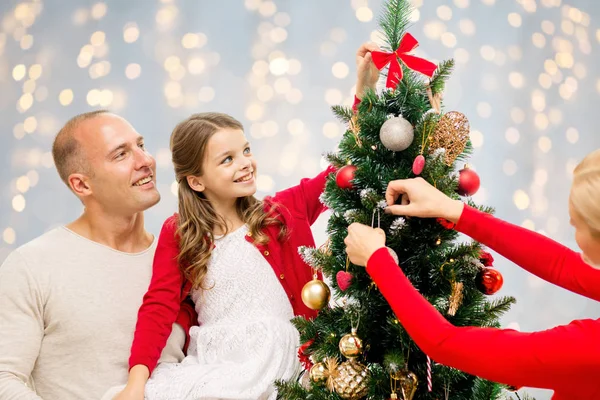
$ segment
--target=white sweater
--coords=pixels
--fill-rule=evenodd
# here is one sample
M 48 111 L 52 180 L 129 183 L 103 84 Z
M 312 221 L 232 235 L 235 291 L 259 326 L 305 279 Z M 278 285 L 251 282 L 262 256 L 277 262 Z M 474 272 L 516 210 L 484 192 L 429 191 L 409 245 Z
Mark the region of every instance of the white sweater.
M 156 239 L 146 251 L 134 254 L 120 252 L 84 238 L 62 226 L 49 232 L 13 251 L 0 267 L 0 400 L 86 400 L 99 400 L 108 388 L 125 383 L 127 379 L 129 354 L 139 307 L 150 282 L 152 261 L 156 247 Z M 176 325 L 160 360 L 174 362 L 183 359 L 182 349 L 185 337 L 182 327 Z

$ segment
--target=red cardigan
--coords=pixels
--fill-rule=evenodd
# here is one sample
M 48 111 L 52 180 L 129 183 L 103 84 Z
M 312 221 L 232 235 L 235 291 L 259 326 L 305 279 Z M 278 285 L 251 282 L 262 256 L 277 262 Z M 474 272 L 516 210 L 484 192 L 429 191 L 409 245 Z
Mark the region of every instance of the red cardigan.
M 385 249 L 378 249 L 367 262 L 367 270 L 395 312 L 399 320 L 416 343 L 425 353 L 438 362 L 486 379 L 519 387 L 524 386 L 551 389 L 555 391 L 553 400 L 600 399 L 600 320 L 587 319 L 574 321 L 569 324 L 539 332 L 527 333 L 504 329 L 453 326 L 431 305 L 418 293 Z M 520 266 L 543 279 L 595 300 L 600 300 L 600 272 L 583 262 L 580 255 L 542 235 L 508 223 L 470 207 L 466 206 L 455 228 L 489 247 Z
M 270 212 L 275 204 L 274 215 L 283 221 L 288 229 L 289 236 L 283 241 L 278 241 L 279 227 L 275 225 L 267 226 L 263 231 L 269 238 L 267 245 L 256 245 L 270 264 L 287 294 L 296 316 L 315 317 L 317 312 L 306 307 L 301 300 L 300 294 L 303 286 L 312 279 L 312 269 L 303 261 L 298 252 L 300 246 L 316 246 L 310 227 L 325 209 L 319 198 L 324 189 L 327 176 L 336 169 L 330 167 L 314 178 L 302 180 L 299 185 L 277 193 L 274 197 L 267 197 L 264 201 L 266 211 Z M 176 260 L 180 248 L 176 236 L 177 222 L 177 214 L 166 220 L 162 228 L 154 260 L 152 280 L 140 308 L 129 361 L 130 368 L 139 364 L 146 365 L 153 372 L 180 308 L 181 301 L 189 294 L 191 283 L 184 280 Z M 252 243 L 253 238 L 247 234 L 246 239 Z

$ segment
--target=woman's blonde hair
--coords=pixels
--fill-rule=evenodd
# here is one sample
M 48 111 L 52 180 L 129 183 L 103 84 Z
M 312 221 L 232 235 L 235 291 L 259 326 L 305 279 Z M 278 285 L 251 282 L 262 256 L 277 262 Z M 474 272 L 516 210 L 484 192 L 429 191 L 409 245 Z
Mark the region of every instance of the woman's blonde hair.
M 203 172 L 203 164 L 206 157 L 206 150 L 209 139 L 221 129 L 243 129 L 242 123 L 225 113 L 196 113 L 177 125 L 171 135 L 170 145 L 176 178 L 178 182 L 178 205 L 179 211 L 177 235 L 179 236 L 179 250 L 178 261 L 184 277 L 190 281 L 195 289 L 201 288 L 205 277 L 213 243 L 213 233 L 216 228 L 227 234 L 227 225 L 224 219 L 216 213 L 212 205 L 202 193 L 192 190 L 187 181 L 187 176 L 201 176 Z M 264 244 L 268 242 L 268 238 L 262 231 L 264 227 L 270 224 L 280 224 L 280 239 L 286 235 L 285 226 L 277 219 L 267 214 L 264 210 L 263 202 L 252 196 L 237 198 L 236 205 L 237 214 L 247 224 L 256 244 Z
M 573 209 L 585 222 L 594 236 L 600 237 L 600 148 L 588 155 L 578 164 L 573 173 L 573 183 L 570 198 Z

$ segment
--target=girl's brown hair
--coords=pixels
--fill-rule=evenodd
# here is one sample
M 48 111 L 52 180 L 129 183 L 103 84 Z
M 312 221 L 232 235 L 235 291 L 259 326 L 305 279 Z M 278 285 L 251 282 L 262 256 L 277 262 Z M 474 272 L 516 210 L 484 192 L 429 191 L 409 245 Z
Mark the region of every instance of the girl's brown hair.
M 243 129 L 242 123 L 227 114 L 211 113 L 194 114 L 176 126 L 171 136 L 170 145 L 176 178 L 178 183 L 178 204 L 179 212 L 177 233 L 180 247 L 178 262 L 185 278 L 189 280 L 195 289 L 200 289 L 207 272 L 213 241 L 213 233 L 216 229 L 227 234 L 227 222 L 215 210 L 203 193 L 192 190 L 187 181 L 187 176 L 202 176 L 208 140 L 221 129 Z M 277 223 L 280 227 L 279 239 L 283 238 L 286 233 L 285 227 L 281 221 L 265 212 L 263 202 L 252 196 L 237 198 L 236 207 L 238 215 L 249 227 L 256 244 L 266 244 L 269 238 L 263 233 L 264 226 Z

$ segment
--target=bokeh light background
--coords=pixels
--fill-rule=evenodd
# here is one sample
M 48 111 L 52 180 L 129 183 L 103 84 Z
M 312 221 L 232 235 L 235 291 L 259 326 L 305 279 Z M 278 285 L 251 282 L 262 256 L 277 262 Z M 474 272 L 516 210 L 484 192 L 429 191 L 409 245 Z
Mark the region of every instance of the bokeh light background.
M 156 158 L 162 202 L 147 212 L 147 229 L 157 234 L 163 220 L 176 210 L 176 191 L 168 147 L 169 134 L 177 122 L 196 111 L 225 111 L 243 121 L 259 162 L 259 197 L 291 185 L 323 169 L 322 153 L 334 149 L 344 129 L 330 111 L 331 104 L 351 104 L 355 80 L 355 50 L 365 40 L 379 41 L 377 20 L 382 0 L 288 1 L 252 0 L 108 0 L 101 2 L 82 0 L 1 1 L 0 6 L 0 227 L 0 262 L 16 247 L 57 226 L 77 218 L 82 207 L 57 177 L 50 152 L 52 139 L 62 124 L 75 114 L 103 107 L 125 116 L 146 138 L 147 146 Z M 497 215 L 576 248 L 566 209 L 572 169 L 583 156 L 600 145 L 597 107 L 600 94 L 600 3 L 592 0 L 414 0 L 412 34 L 421 42 L 416 54 L 434 61 L 452 58 L 458 63 L 444 95 L 445 110 L 458 110 L 469 116 L 475 153 L 469 162 L 482 178 L 482 188 L 474 199 L 496 207 Z M 496 267 L 505 275 L 505 285 L 499 294 L 516 296 L 519 302 L 503 319 L 504 326 L 527 331 L 542 329 L 583 317 L 599 317 L 599 305 L 546 283 L 497 257 Z M 326 215 L 314 227 L 318 244 L 325 240 Z M 540 399 L 550 399 L 548 391 L 529 391 Z M 482 348 L 482 362 L 493 362 Z

